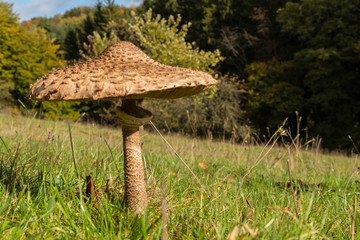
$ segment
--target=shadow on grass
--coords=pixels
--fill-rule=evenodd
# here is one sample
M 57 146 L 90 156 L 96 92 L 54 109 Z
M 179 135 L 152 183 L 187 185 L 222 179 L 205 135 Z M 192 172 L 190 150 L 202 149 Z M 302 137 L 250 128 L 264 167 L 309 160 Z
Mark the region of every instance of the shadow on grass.
M 33 154 L 29 151 L 25 154 L 21 152 L 20 142 L 16 147 L 8 147 L 2 137 L 0 140 L 5 148 L 6 152 L 0 151 L 0 184 L 3 184 L 8 192 L 12 192 L 14 191 L 18 192 L 23 191 L 25 187 L 33 193 L 37 193 L 43 183 L 45 169 L 44 171 L 45 164 L 38 164 L 43 162 L 49 157 L 51 153 L 47 153 L 45 147 L 45 152 L 42 153 L 45 158 L 44 159 L 38 158 L 37 154 Z
M 21 192 L 27 186 L 32 193 L 37 193 L 43 183 L 42 178 L 43 180 L 43 171 L 40 170 L 35 172 L 29 173 L 27 166 L 21 165 L 16 164 L 16 159 L 11 160 L 5 159 L 0 159 L 0 184 L 3 184 L 8 192 L 14 192 L 12 191 Z

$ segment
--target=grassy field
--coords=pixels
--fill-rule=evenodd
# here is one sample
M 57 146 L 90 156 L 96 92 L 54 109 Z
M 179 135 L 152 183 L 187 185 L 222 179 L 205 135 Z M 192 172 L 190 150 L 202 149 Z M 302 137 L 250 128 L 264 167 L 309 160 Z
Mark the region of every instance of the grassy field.
M 200 183 L 158 135 L 142 132 L 143 152 L 150 205 L 144 216 L 139 217 L 129 214 L 124 207 L 123 196 L 123 170 L 122 139 L 120 130 L 76 123 L 57 122 L 0 114 L 0 239 L 160 239 L 167 229 L 169 239 L 349 239 L 360 239 L 360 217 L 358 204 L 356 217 L 354 222 L 355 197 L 360 195 L 360 161 L 357 156 L 325 155 L 316 151 L 316 145 L 312 151 L 306 151 L 294 144 L 280 148 L 272 141 L 266 146 L 241 145 L 187 138 L 171 135 L 164 136 L 194 172 Z M 91 203 L 84 197 L 84 180 L 89 174 L 94 179 L 96 187 L 101 188 L 108 182 L 108 191 Z M 288 160 L 290 164 L 290 170 L 293 181 L 289 180 Z M 69 126 L 71 127 L 72 142 L 69 135 Z

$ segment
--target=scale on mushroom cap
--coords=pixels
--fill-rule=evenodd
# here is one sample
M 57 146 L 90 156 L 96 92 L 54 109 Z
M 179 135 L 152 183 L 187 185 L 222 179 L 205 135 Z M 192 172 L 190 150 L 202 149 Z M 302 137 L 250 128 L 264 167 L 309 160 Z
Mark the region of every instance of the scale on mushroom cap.
M 153 60 L 132 43 L 121 41 L 111 45 L 100 55 L 93 59 L 57 70 L 45 75 L 30 86 L 30 90 L 26 97 L 30 99 L 44 101 L 79 101 L 102 100 L 122 100 L 122 106 L 116 109 L 117 116 L 122 126 L 124 150 L 125 194 L 126 205 L 131 211 L 142 212 L 148 203 L 141 152 L 139 127 L 149 122 L 152 116 L 150 112 L 136 105 L 136 99 L 151 98 L 173 99 L 195 95 L 212 86 L 217 84 L 216 80 L 206 73 L 199 71 L 165 65 Z

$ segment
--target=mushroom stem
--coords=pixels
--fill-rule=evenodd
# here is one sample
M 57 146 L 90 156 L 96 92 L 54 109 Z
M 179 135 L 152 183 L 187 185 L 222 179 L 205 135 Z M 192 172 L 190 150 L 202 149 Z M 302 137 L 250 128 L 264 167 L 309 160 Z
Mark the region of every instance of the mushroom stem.
M 146 186 L 144 173 L 144 169 L 142 159 L 139 126 L 129 125 L 122 123 L 124 158 L 125 186 L 125 200 L 127 208 L 132 211 L 136 213 L 143 213 L 145 208 L 147 207 L 148 201 L 146 190 Z M 135 100 L 124 100 L 122 103 L 122 108 L 127 114 L 132 115 L 136 115 L 136 110 L 137 108 Z

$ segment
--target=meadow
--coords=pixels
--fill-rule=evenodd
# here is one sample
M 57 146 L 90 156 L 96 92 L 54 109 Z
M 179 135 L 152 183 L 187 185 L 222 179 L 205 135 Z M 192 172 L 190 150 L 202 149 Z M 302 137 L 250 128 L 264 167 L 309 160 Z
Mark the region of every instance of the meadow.
M 191 170 L 180 160 L 158 134 L 142 131 L 141 135 L 148 194 L 150 201 L 149 207 L 143 216 L 135 216 L 126 211 L 123 199 L 124 183 L 121 129 L 103 127 L 92 124 L 43 120 L 15 115 L 0 114 L 0 239 L 210 239 L 360 239 L 360 206 L 355 202 L 360 193 L 360 161 L 357 155 L 323 154 L 316 143 L 308 144 L 307 148 L 296 141 L 292 141 L 287 134 L 276 134 L 268 144 L 260 145 L 247 143 L 235 144 L 229 142 L 197 139 L 168 134 L 164 136 Z M 97 189 L 106 188 L 106 192 L 91 200 L 85 196 L 85 178 L 90 175 Z

